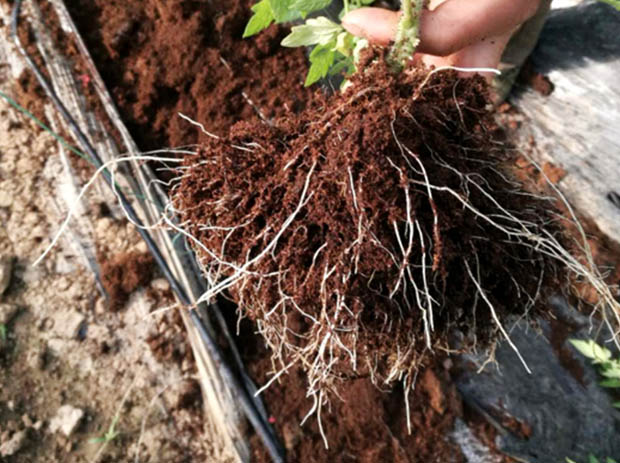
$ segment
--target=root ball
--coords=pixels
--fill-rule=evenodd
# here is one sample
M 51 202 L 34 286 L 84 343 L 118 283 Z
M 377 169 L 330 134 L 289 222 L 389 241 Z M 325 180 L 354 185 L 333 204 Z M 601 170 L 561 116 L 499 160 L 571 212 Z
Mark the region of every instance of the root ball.
M 272 350 L 277 372 L 299 361 L 307 373 L 310 393 L 326 389 L 336 391 L 339 381 L 368 375 L 379 385 L 409 378 L 424 352 L 448 345 L 448 334 L 458 329 L 469 343 L 488 340 L 498 332 L 494 316 L 521 315 L 534 308 L 552 279 L 558 278 L 538 237 L 552 236 L 551 207 L 548 201 L 526 192 L 512 174 L 513 155 L 493 138 L 485 82 L 479 77 L 464 79 L 452 71 L 436 72 L 414 68 L 395 77 L 379 61 L 352 78 L 352 85 L 343 93 L 327 98 L 300 114 L 266 123 L 238 123 L 226 138 L 213 140 L 186 161 L 182 179 L 175 191 L 175 207 L 182 212 L 186 229 L 197 241 L 196 249 L 214 288 L 210 295 L 227 294 L 238 303 L 243 314 L 252 318 Z

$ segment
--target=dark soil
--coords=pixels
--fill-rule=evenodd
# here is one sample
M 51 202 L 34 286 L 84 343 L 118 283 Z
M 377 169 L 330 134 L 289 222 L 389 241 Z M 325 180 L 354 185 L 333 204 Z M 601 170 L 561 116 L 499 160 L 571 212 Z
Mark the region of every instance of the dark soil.
M 116 311 L 123 308 L 131 294 L 138 288 L 147 284 L 151 281 L 155 267 L 155 262 L 150 254 L 143 254 L 135 252 L 129 253 L 118 254 L 108 259 L 100 259 L 101 269 L 101 277 L 102 283 L 107 294 L 108 303 L 110 310 Z
M 374 64 L 352 79 L 350 90 L 320 102 L 298 116 L 275 120 L 273 125 L 241 122 L 233 127 L 228 137 L 209 141 L 199 155 L 186 157 L 186 170 L 175 200 L 191 233 L 214 254 L 200 253 L 204 263 L 216 268 L 222 260 L 240 268 L 267 249 L 268 256 L 245 268 L 248 273 L 230 285 L 230 293 L 246 314 L 259 323 L 282 368 L 293 360 L 307 362 L 305 370 L 313 381 L 313 360 L 326 365 L 336 359 L 330 375 L 320 377 L 320 386 L 336 391 L 343 382 L 366 376 L 383 385 L 394 368 L 407 377 L 420 364 L 420 355 L 426 350 L 424 310 L 431 310 L 419 288 L 429 287 L 435 326 L 429 342 L 436 348 L 450 344 L 449 335 L 458 329 L 473 343 L 492 339 L 497 328 L 487 304 L 483 302 L 469 272 L 476 276 L 500 318 L 523 311 L 532 295 L 542 301 L 555 273 L 540 253 L 487 224 L 479 215 L 484 214 L 509 227 L 501 212 L 506 209 L 526 223 L 542 225 L 550 220 L 549 203 L 522 194 L 508 167 L 514 164 L 513 157 L 495 145 L 489 132 L 486 87 L 482 78 L 462 80 L 453 73 L 437 74 L 425 82 L 428 70 L 412 69 L 404 76 L 391 76 L 382 64 Z M 436 188 L 430 197 L 424 178 L 434 185 L 454 190 L 455 195 Z M 478 213 L 464 207 L 456 195 L 466 199 Z M 235 273 L 225 266 L 220 269 L 226 277 Z M 351 352 L 356 352 L 360 362 L 354 365 Z M 327 342 L 326 333 L 339 341 Z M 300 209 L 300 198 L 308 198 Z
M 273 422 L 287 449 L 288 462 L 313 462 L 320 463 L 330 461 L 376 463 L 380 462 L 465 463 L 458 448 L 447 437 L 453 429 L 454 417 L 462 414 L 461 400 L 448 374 L 438 362 L 434 369 L 427 369 L 421 372 L 416 389 L 410 394 L 412 433 L 408 434 L 402 388 L 397 388 L 389 394 L 376 388 L 369 379 L 358 379 L 345 383 L 341 389 L 341 398 L 334 400 L 330 412 L 322 414 L 322 422 L 330 447 L 325 448 L 315 419 L 309 419 L 303 427 L 298 425 L 313 405 L 307 398 L 305 374 L 301 369 L 295 369 L 279 384 L 272 385 L 264 395 Z M 267 352 L 250 367 L 258 380 L 263 383 L 269 379 L 264 373 L 271 366 Z M 255 437 L 255 461 L 267 463 L 271 460 Z
M 196 0 L 177 0 L 165 3 L 153 0 L 105 1 L 100 0 L 66 2 L 125 121 L 143 150 L 209 141 L 194 128 L 176 116 L 179 111 L 204 124 L 209 131 L 225 136 L 233 122 L 258 120 L 257 107 L 265 118 L 291 116 L 311 104 L 312 94 L 302 86 L 307 67 L 303 51 L 282 49 L 278 42 L 287 32 L 274 26 L 253 41 L 241 41 L 241 34 L 248 17 L 250 0 L 238 0 L 220 3 Z M 433 368 L 420 372 L 419 386 L 411 395 L 413 435 L 408 435 L 404 421 L 403 392 L 397 389 L 388 394 L 380 393 L 365 376 L 342 385 L 342 399 L 333 400 L 331 413 L 324 413 L 323 418 L 331 448 L 326 452 L 314 419 L 301 428 L 298 424 L 312 404 L 305 396 L 306 386 L 299 370 L 294 370 L 265 392 L 268 407 L 275 420 L 275 425 L 286 440 L 291 461 L 378 461 L 461 462 L 462 458 L 445 437 L 452 427 L 454 417 L 460 415 L 460 403 L 439 358 L 428 362 Z M 267 380 L 272 367 L 266 351 L 258 345 L 256 349 L 245 349 L 245 360 L 259 385 Z M 446 269 L 452 249 L 443 250 L 440 264 Z M 256 453 L 257 461 L 267 460 L 258 443 Z M 32 86 L 25 94 L 31 95 L 37 90 Z M 475 111 L 482 111 L 478 101 Z M 25 78 L 24 85 L 33 83 Z
M 548 96 L 554 91 L 554 85 L 548 77 L 536 71 L 531 61 L 528 59 L 523 65 L 517 78 L 517 83 L 532 88 L 543 96 Z
M 266 119 L 302 109 L 312 93 L 302 86 L 307 67 L 303 50 L 284 50 L 279 44 L 286 31 L 273 26 L 254 41 L 242 41 L 241 36 L 250 13 L 248 0 L 213 2 L 206 0 L 174 0 L 166 2 L 135 0 L 77 0 L 66 3 L 100 71 L 119 108 L 124 121 L 143 150 L 192 144 L 199 141 L 199 132 L 176 114 L 180 112 L 204 124 L 209 131 L 224 135 L 235 121 L 256 119 L 258 107 Z

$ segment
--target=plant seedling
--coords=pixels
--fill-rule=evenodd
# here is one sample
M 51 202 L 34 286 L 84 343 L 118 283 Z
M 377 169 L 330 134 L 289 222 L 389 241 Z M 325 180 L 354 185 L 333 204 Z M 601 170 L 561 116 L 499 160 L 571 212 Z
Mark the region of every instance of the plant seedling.
M 553 213 L 546 197 L 521 193 L 509 169 L 512 154 L 499 149 L 485 127 L 491 122 L 484 78 L 461 79 L 454 68 L 413 68 L 399 74 L 415 50 L 422 0 L 402 1 L 405 9 L 394 48 L 351 76 L 348 91 L 330 96 L 317 92 L 317 103 L 266 124 L 261 120 L 235 127 L 225 137 L 209 138 L 196 155 L 187 156 L 172 202 L 199 256 L 210 285 L 197 302 L 212 300 L 226 293 L 256 325 L 271 353 L 274 371 L 259 393 L 296 365 L 303 369 L 313 404 L 305 419 L 315 414 L 326 447 L 329 443 L 321 423 L 321 410 L 337 395 L 344 380 L 366 376 L 379 388 L 402 381 L 407 423 L 412 433 L 408 393 L 426 352 L 449 343 L 447 336 L 453 326 L 469 327 L 473 344 L 478 332 L 490 339 L 501 334 L 520 357 L 501 320 L 523 302 L 524 313 L 544 309 L 540 304 L 553 281 L 546 267 L 562 261 L 561 273 L 570 272 L 592 283 L 611 307 L 619 307 L 609 288 L 602 283 L 597 269 L 572 255 L 546 226 Z M 311 46 L 311 67 L 306 86 L 331 72 L 355 72 L 356 52 L 364 44 L 346 33 L 334 19 L 306 15 L 329 2 L 304 0 L 260 0 L 244 34 L 248 36 L 271 24 L 292 17 L 303 20 L 283 41 L 283 46 Z M 363 5 L 349 0 L 343 11 Z
M 604 387 L 611 388 L 620 388 L 620 358 L 614 359 L 610 350 L 605 347 L 598 344 L 592 340 L 578 340 L 574 339 L 569 341 L 580 353 L 592 361 L 592 364 L 598 366 L 599 373 L 605 378 L 600 384 Z M 615 407 L 620 408 L 620 401 L 613 403 Z
M 261 0 L 252 7 L 253 14 L 246 27 L 243 37 L 249 37 L 258 33 L 273 23 L 281 23 L 304 19 L 303 24 L 292 27 L 291 32 L 281 43 L 284 47 L 314 47 L 309 55 L 310 67 L 304 85 L 309 86 L 328 75 L 333 75 L 343 73 L 347 76 L 355 72 L 361 51 L 368 45 L 367 40 L 354 36 L 346 31 L 341 25 L 324 16 L 306 19 L 307 15 L 325 8 L 331 4 L 331 0 Z M 419 16 L 425 1 L 403 0 L 402 5 L 403 14 L 398 26 L 396 38 L 388 59 L 393 70 L 400 71 L 413 54 L 419 42 L 418 37 Z M 344 0 L 344 6 L 339 17 L 355 9 L 371 4 L 374 0 Z
M 116 430 L 116 426 L 119 420 L 119 416 L 117 414 L 112 421 L 106 433 L 102 436 L 90 439 L 89 442 L 92 443 L 108 443 L 114 440 L 121 433 Z

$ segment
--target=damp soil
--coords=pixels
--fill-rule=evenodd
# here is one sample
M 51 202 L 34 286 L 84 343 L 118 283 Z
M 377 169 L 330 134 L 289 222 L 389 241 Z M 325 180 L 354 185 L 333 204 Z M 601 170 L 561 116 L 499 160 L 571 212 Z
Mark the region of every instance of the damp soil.
M 241 41 L 240 36 L 247 19 L 249 1 L 231 2 L 221 9 L 208 2 L 176 1 L 164 6 L 159 2 L 73 2 L 69 7 L 122 115 L 143 150 L 205 142 L 209 140 L 175 115 L 180 112 L 205 125 L 208 131 L 225 137 L 234 123 L 286 117 L 291 120 L 318 97 L 302 87 L 306 69 L 306 58 L 301 50 L 286 50 L 278 46 L 285 30 L 273 27 L 253 41 Z M 341 391 L 342 400 L 333 400 L 331 413 L 323 414 L 331 449 L 326 451 L 315 421 L 300 428 L 299 423 L 312 404 L 306 397 L 306 385 L 300 371 L 292 372 L 266 392 L 267 405 L 287 444 L 291 461 L 323 461 L 327 458 L 360 458 L 364 461 L 462 461 L 458 451 L 446 438 L 455 417 L 461 415 L 460 402 L 439 359 L 433 359 L 423 374 L 426 379 L 412 394 L 412 434 L 408 433 L 404 415 L 403 390 L 381 393 L 368 377 L 359 377 L 347 383 Z M 258 383 L 262 385 L 271 369 L 268 351 L 263 348 L 246 354 L 246 360 Z M 265 459 L 258 444 L 255 456 Z M 448 249 L 445 256 L 456 251 Z
M 228 2 L 213 2 L 205 0 L 175 0 L 165 3 L 154 1 L 130 0 L 97 1 L 77 0 L 66 4 L 96 62 L 97 67 L 120 110 L 122 117 L 142 150 L 193 144 L 200 141 L 199 131 L 178 116 L 179 112 L 205 125 L 207 131 L 224 135 L 235 121 L 279 116 L 302 109 L 311 96 L 311 91 L 302 86 L 307 68 L 304 51 L 283 49 L 279 44 L 286 31 L 274 25 L 254 40 L 240 40 L 250 13 L 248 0 L 236 0 Z
M 522 86 L 530 87 L 543 96 L 548 96 L 554 91 L 554 84 L 549 78 L 549 77 L 540 73 L 535 70 L 533 64 L 529 58 L 523 65 L 517 78 L 517 84 L 524 85 Z
M 527 195 L 510 171 L 516 158 L 493 141 L 485 81 L 481 78 L 461 79 L 451 71 L 428 77 L 427 69 L 413 68 L 396 77 L 379 58 L 352 79 L 348 91 L 320 100 L 298 116 L 275 119 L 271 125 L 244 122 L 234 125 L 227 137 L 209 141 L 197 156 L 186 157 L 184 175 L 172 199 L 189 231 L 211 252 L 198 251 L 206 268 L 230 278 L 229 292 L 246 315 L 257 322 L 280 367 L 302 359 L 310 383 L 335 393 L 348 381 L 369 377 L 378 384 L 392 384 L 396 377 L 407 379 L 423 361 L 426 348 L 459 347 L 489 341 L 496 333 L 495 318 L 533 314 L 559 279 L 554 265 L 526 242 L 508 236 L 500 227 L 510 227 L 511 219 L 528 225 L 529 233 L 540 234 L 553 209 L 546 200 Z M 465 335 L 461 343 L 451 342 L 450 335 L 457 330 Z M 316 361 L 325 366 L 316 374 Z M 234 269 L 243 267 L 246 273 L 239 275 Z M 560 232 L 547 225 L 549 233 Z M 510 219 L 501 216 L 512 210 Z
M 352 380 L 341 387 L 341 398 L 333 401 L 329 410 L 323 410 L 322 424 L 329 446 L 326 450 L 316 419 L 310 418 L 303 427 L 299 425 L 313 405 L 306 396 L 307 383 L 303 369 L 296 368 L 285 378 L 265 391 L 264 395 L 272 421 L 286 448 L 288 462 L 322 462 L 331 461 L 372 463 L 381 462 L 396 462 L 400 463 L 419 462 L 466 463 L 457 445 L 448 438 L 453 429 L 455 417 L 463 416 L 462 402 L 448 372 L 438 360 L 432 367 L 421 371 L 414 392 L 410 394 L 411 434 L 408 429 L 402 388 L 395 388 L 392 392 L 381 391 L 367 378 Z M 263 349 L 260 356 L 255 356 L 256 361 L 249 364 L 251 371 L 260 384 L 265 382 L 270 378 L 264 374 L 271 368 L 268 351 Z M 255 461 L 267 463 L 271 460 L 256 437 L 252 440 Z
M 241 35 L 249 14 L 250 1 L 238 0 L 219 5 L 206 1 L 177 0 L 163 4 L 157 1 L 80 1 L 66 2 L 127 125 L 143 150 L 205 142 L 208 138 L 176 116 L 180 112 L 203 124 L 211 133 L 226 136 L 232 124 L 295 115 L 311 105 L 317 97 L 302 85 L 307 69 L 304 51 L 282 49 L 278 44 L 287 31 L 274 26 L 254 40 L 241 40 Z M 356 378 L 343 387 L 342 400 L 333 400 L 331 413 L 323 415 L 331 448 L 326 451 L 315 421 L 311 420 L 302 428 L 298 424 L 313 403 L 306 396 L 306 388 L 301 371 L 293 371 L 265 392 L 268 409 L 288 448 L 290 461 L 380 461 L 461 462 L 463 458 L 447 438 L 456 417 L 462 416 L 461 404 L 442 361 L 440 357 L 428 361 L 412 397 L 412 434 L 407 431 L 402 390 L 381 393 L 367 377 Z M 252 337 L 255 349 L 244 349 L 245 360 L 259 385 L 265 382 L 271 369 L 269 354 L 258 338 Z M 38 90 L 27 77 L 23 77 L 24 97 L 35 94 Z M 255 456 L 258 461 L 269 461 L 255 438 Z M 482 434 L 491 442 L 493 431 L 483 429 Z
M 101 281 L 107 297 L 107 302 L 110 310 L 117 311 L 123 308 L 126 304 L 131 294 L 139 288 L 144 286 L 151 281 L 154 273 L 155 263 L 151 255 L 147 253 L 131 252 L 133 253 L 122 253 L 115 255 L 108 259 L 100 257 L 101 267 Z

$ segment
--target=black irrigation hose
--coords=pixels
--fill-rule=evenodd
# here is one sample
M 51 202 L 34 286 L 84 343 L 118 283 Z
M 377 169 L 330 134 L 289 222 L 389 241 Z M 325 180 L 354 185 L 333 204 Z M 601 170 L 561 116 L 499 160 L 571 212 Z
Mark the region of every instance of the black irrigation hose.
M 285 462 L 285 450 L 276 437 L 272 427 L 266 422 L 257 408 L 249 392 L 241 383 L 225 360 L 220 348 L 208 332 L 202 320 L 191 303 L 184 289 L 175 278 L 155 242 L 148 232 L 142 227 L 142 223 L 131 205 L 121 191 L 115 190 L 109 175 L 104 171 L 104 177 L 108 186 L 114 190 L 129 218 L 137 225 L 137 229 L 162 272 L 182 304 L 189 308 L 189 314 L 207 348 L 235 395 L 239 400 L 246 416 L 265 445 L 274 462 Z M 22 0 L 16 0 L 12 14 L 11 35 L 17 47 L 46 93 L 69 126 L 78 141 L 91 158 L 97 170 L 104 165 L 99 156 L 29 54 L 23 47 L 17 33 Z

